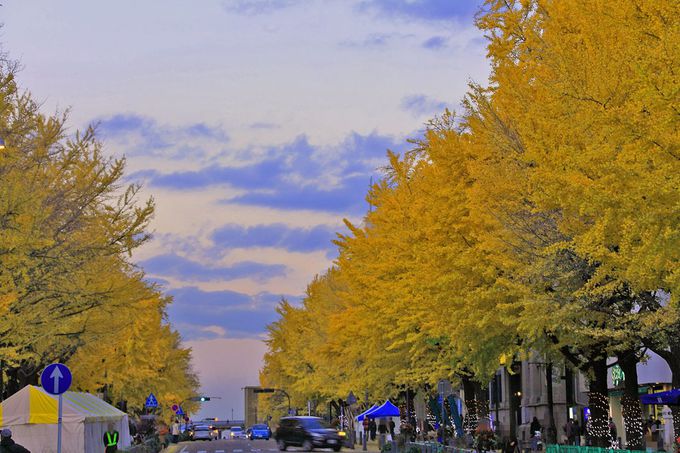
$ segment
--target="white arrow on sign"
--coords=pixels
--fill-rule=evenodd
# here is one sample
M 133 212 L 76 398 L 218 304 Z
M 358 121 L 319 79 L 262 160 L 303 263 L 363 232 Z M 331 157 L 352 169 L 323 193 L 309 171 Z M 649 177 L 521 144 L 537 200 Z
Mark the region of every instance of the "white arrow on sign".
M 59 393 L 59 381 L 64 377 L 61 372 L 59 368 L 59 366 L 56 366 L 50 375 L 50 378 L 53 379 L 54 385 L 54 389 L 55 393 Z

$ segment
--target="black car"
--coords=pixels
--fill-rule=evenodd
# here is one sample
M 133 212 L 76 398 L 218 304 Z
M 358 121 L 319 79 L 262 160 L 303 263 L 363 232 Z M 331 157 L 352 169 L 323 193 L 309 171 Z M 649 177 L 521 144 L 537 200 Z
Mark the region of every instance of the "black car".
M 310 451 L 314 448 L 332 448 L 335 452 L 340 451 L 344 439 L 336 430 L 332 428 L 321 419 L 317 417 L 296 416 L 282 418 L 274 436 L 280 450 L 285 450 L 289 446 L 300 446 L 306 451 Z

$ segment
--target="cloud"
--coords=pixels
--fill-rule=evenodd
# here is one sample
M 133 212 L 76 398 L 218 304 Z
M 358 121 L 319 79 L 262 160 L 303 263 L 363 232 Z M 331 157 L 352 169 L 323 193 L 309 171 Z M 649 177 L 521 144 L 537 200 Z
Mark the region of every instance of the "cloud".
M 455 20 L 467 22 L 471 20 L 476 12 L 482 4 L 482 0 L 364 0 L 358 4 L 357 9 L 361 12 L 372 12 L 376 14 L 390 16 L 396 16 L 408 19 L 424 20 L 429 21 L 445 21 Z
M 229 136 L 221 126 L 212 126 L 202 122 L 179 126 L 165 125 L 158 124 L 154 119 L 135 114 L 117 114 L 96 120 L 97 130 L 104 141 L 119 148 L 124 148 L 126 156 L 152 156 L 173 159 L 196 158 L 202 158 L 206 156 L 206 148 L 222 147 L 230 141 Z
M 132 174 L 130 178 L 145 180 L 149 186 L 178 190 L 194 190 L 223 185 L 240 190 L 240 194 L 224 199 L 223 203 L 249 204 L 287 210 L 302 209 L 356 214 L 365 210 L 364 196 L 372 176 L 377 174 L 378 168 L 384 164 L 384 158 L 387 148 L 399 152 L 407 148 L 408 144 L 403 141 L 375 133 L 363 135 L 353 132 L 341 142 L 332 146 L 313 146 L 303 134 L 289 143 L 260 150 L 237 150 L 229 153 L 248 157 L 249 161 L 233 162 L 229 165 L 213 163 L 194 170 L 182 170 L 163 173 L 158 170 L 148 169 Z
M 227 0 L 222 3 L 225 10 L 229 12 L 246 15 L 257 15 L 270 13 L 287 8 L 296 4 L 299 0 Z
M 256 122 L 249 125 L 249 128 L 254 129 L 276 129 L 280 128 L 280 125 L 274 123 L 264 122 Z
M 447 43 L 447 38 L 440 36 L 435 36 L 428 39 L 422 43 L 422 47 L 433 50 L 438 50 L 446 47 Z
M 185 340 L 220 338 L 262 338 L 266 332 L 266 326 L 279 318 L 275 308 L 284 297 L 295 304 L 301 296 L 280 295 L 264 292 L 252 296 L 230 290 L 214 291 L 205 291 L 193 286 L 167 290 L 169 295 L 173 296 L 173 303 L 168 306 L 168 315 Z
M 404 97 L 401 102 L 401 108 L 404 110 L 409 112 L 415 116 L 427 115 L 431 115 L 442 112 L 447 106 L 446 102 L 442 102 L 421 94 L 415 94 Z
M 373 48 L 384 47 L 386 46 L 395 40 L 407 38 L 411 37 L 413 35 L 408 35 L 396 33 L 375 33 L 367 36 L 363 39 L 357 40 L 345 40 L 340 42 L 339 45 L 343 47 L 354 48 Z
M 236 263 L 230 266 L 210 266 L 173 254 L 166 254 L 152 257 L 139 263 L 140 266 L 144 268 L 146 272 L 154 276 L 167 277 L 188 281 L 202 281 L 221 280 L 226 281 L 247 278 L 263 282 L 275 277 L 286 275 L 287 269 L 285 265 L 277 264 L 267 264 L 244 261 Z
M 274 224 L 246 227 L 235 224 L 230 224 L 220 228 L 213 233 L 211 238 L 217 247 L 232 248 L 266 247 L 281 248 L 295 252 L 309 252 L 334 248 L 331 242 L 336 236 L 334 229 L 324 225 L 320 225 L 309 228 L 292 228 L 279 222 Z

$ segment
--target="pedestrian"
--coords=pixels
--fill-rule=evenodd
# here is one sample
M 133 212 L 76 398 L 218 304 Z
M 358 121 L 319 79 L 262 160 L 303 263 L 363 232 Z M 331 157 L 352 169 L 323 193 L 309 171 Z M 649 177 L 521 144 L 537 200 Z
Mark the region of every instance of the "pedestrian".
M 578 446 L 580 446 L 581 442 L 581 428 L 578 422 L 579 421 L 575 419 L 573 422 L 574 443 L 573 445 Z
M 542 450 L 543 448 L 542 435 L 541 431 L 536 431 L 535 435 L 531 438 L 531 449 L 533 453 L 535 453 Z
M 177 443 L 179 442 L 180 430 L 180 425 L 178 419 L 176 418 L 171 428 L 172 442 L 176 444 Z
M 105 453 L 115 453 L 118 448 L 119 435 L 118 431 L 116 431 L 113 423 L 109 423 L 107 431 L 103 434 L 103 441 L 105 448 Z
M 373 419 L 371 419 L 369 423 L 369 427 L 370 439 L 371 441 L 375 441 L 376 437 L 377 426 L 375 420 Z
M 617 438 L 618 438 L 617 434 L 617 430 L 615 422 L 614 422 L 612 417 L 610 417 L 609 420 L 609 427 L 610 435 L 612 443 L 617 442 Z
M 388 434 L 388 428 L 384 420 L 380 420 L 380 423 L 377 428 L 378 430 L 378 440 L 379 448 L 381 451 L 386 442 L 387 432 Z
M 540 432 L 542 429 L 542 427 L 539 421 L 535 415 L 530 425 L 530 437 L 534 437 L 536 433 L 536 432 Z
M 567 445 L 573 445 L 575 436 L 574 433 L 574 426 L 573 421 L 570 417 L 567 422 L 564 426 L 564 430 L 566 438 L 566 441 Z
M 650 427 L 651 436 L 651 440 L 652 442 L 656 442 L 658 438 L 658 421 L 652 421 Z
M 3 453 L 31 453 L 26 448 L 14 442 L 12 438 L 12 433 L 10 429 L 6 428 L 0 431 L 0 451 Z
M 395 422 L 390 417 L 390 420 L 388 424 L 390 434 L 392 437 L 392 439 L 394 439 L 395 433 Z
M 513 437 L 508 440 L 505 444 L 503 449 L 503 453 L 521 453 L 521 451 L 519 447 L 517 439 Z
M 663 434 L 661 430 L 661 424 L 660 420 L 657 419 L 655 423 L 656 423 L 657 441 L 657 451 L 661 451 L 664 450 L 664 445 Z

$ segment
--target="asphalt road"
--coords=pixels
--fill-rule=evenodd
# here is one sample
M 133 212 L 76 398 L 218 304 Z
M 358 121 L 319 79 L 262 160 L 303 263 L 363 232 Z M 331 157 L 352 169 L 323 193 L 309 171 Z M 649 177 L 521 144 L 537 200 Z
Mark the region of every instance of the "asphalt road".
M 274 440 L 254 440 L 252 441 L 245 439 L 223 440 L 203 441 L 196 441 L 182 442 L 172 446 L 173 448 L 168 450 L 177 453 L 270 453 L 279 452 Z M 291 450 L 295 450 L 293 447 Z
M 171 445 L 165 452 L 170 453 L 271 453 L 278 452 L 277 446 L 273 438 L 267 441 L 263 440 L 258 440 L 236 439 L 232 440 L 222 439 L 224 440 L 204 441 L 189 441 Z M 363 453 L 359 445 L 356 450 L 343 448 L 342 452 L 352 452 Z M 286 451 L 297 452 L 303 451 L 298 447 L 288 447 Z M 316 449 L 313 451 L 328 452 L 333 453 L 332 449 Z M 369 448 L 369 453 L 377 453 L 375 448 Z

